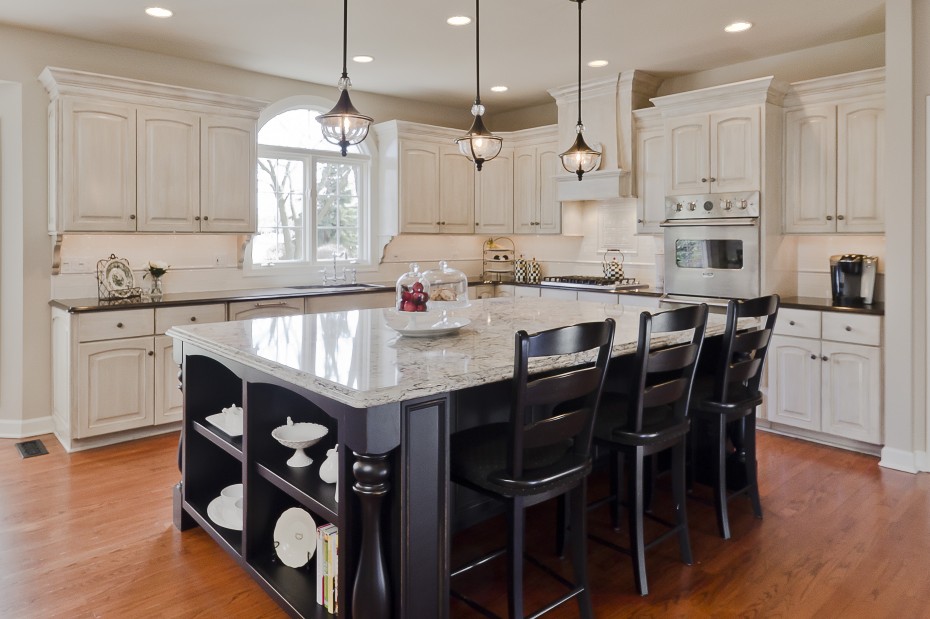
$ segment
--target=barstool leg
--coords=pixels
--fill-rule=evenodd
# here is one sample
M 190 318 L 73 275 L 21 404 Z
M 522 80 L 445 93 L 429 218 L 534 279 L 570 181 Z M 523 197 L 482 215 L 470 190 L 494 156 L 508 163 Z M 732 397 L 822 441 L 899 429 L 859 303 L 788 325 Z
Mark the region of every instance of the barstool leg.
M 523 597 L 523 565 L 525 522 L 524 499 L 520 497 L 513 497 L 510 503 L 508 517 L 509 522 L 508 549 L 508 609 L 510 618 L 524 618 Z
M 622 505 L 621 501 L 623 482 L 624 455 L 619 450 L 612 450 L 609 457 L 610 471 L 609 469 L 610 485 L 610 489 L 612 500 L 610 504 L 611 508 L 611 523 L 612 527 L 615 531 L 619 530 L 620 513 Z
M 632 468 L 630 472 L 628 496 L 629 507 L 628 511 L 630 538 L 630 547 L 636 587 L 640 594 L 644 596 L 648 594 L 645 559 L 644 522 L 644 457 L 642 447 L 637 447 L 632 455 Z
M 587 570 L 587 529 L 586 524 L 587 514 L 586 481 L 582 480 L 569 494 L 568 499 L 570 510 L 570 528 L 572 540 L 572 557 L 574 576 L 576 585 L 584 588 L 578 597 L 579 611 L 582 619 L 593 619 L 594 615 Z
M 723 415 L 716 415 L 715 420 L 715 429 L 716 455 L 714 467 L 714 498 L 719 532 L 724 539 L 730 539 L 730 532 L 727 509 L 726 462 L 726 423 Z
M 755 517 L 761 519 L 763 516 L 757 476 L 758 471 L 758 467 L 756 455 L 756 412 L 754 408 L 744 419 L 744 425 L 745 467 L 748 486 L 748 491 L 752 504 L 753 510 Z
M 671 457 L 673 491 L 676 514 L 676 525 L 678 529 L 678 534 L 681 558 L 685 564 L 692 565 L 693 559 L 691 550 L 686 507 L 686 474 L 685 465 L 686 461 L 685 444 L 681 442 L 672 447 Z
M 566 500 L 566 495 L 564 494 L 557 497 L 556 520 L 556 544 L 555 553 L 561 560 L 565 555 L 565 545 L 570 519 L 569 513 L 570 507 Z

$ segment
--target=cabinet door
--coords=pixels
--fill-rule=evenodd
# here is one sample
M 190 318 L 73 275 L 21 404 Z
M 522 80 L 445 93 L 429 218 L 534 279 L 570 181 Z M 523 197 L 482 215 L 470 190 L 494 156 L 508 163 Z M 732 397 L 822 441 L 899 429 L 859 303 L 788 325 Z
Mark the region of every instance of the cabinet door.
M 822 345 L 823 365 L 822 427 L 824 432 L 876 444 L 881 443 L 881 393 L 880 376 L 881 372 L 880 349 L 875 347 L 824 341 Z
M 136 139 L 135 108 L 129 104 L 106 103 L 71 97 L 62 97 L 60 168 L 60 194 L 64 231 L 90 231 L 111 232 L 136 231 Z
M 440 190 L 439 213 L 441 225 L 440 231 L 444 233 L 463 234 L 472 234 L 474 230 L 475 197 L 474 193 L 475 179 L 475 165 L 465 157 L 456 145 L 441 145 L 440 150 Z
M 304 314 L 304 298 L 277 299 L 254 301 L 245 301 L 230 303 L 228 310 L 229 321 L 257 318 Z
M 817 431 L 821 430 L 821 376 L 820 341 L 794 337 L 774 336 L 771 345 L 769 365 L 769 389 L 767 407 L 768 419 L 774 422 Z
M 536 153 L 537 160 L 536 171 L 537 192 L 539 204 L 536 230 L 538 233 L 557 234 L 561 233 L 561 203 L 558 199 L 557 190 L 557 176 L 561 163 L 556 145 L 537 146 Z
M 639 133 L 637 139 L 636 169 L 637 195 L 637 233 L 661 233 L 659 225 L 665 218 L 665 142 L 664 133 L 660 130 L 644 131 Z
M 514 204 L 514 233 L 536 233 L 538 226 L 539 201 L 538 192 L 538 184 L 536 179 L 537 159 L 535 145 L 514 148 L 514 178 L 513 182 Z
M 163 335 L 155 336 L 154 345 L 155 354 L 154 359 L 155 366 L 154 383 L 154 424 L 157 425 L 174 422 L 181 421 L 183 417 L 183 399 L 179 384 L 180 380 L 178 375 L 179 367 L 172 357 L 173 343 L 173 338 Z
M 761 152 L 760 109 L 756 105 L 711 114 L 709 123 L 711 192 L 739 192 L 760 190 L 761 185 Z
M 141 231 L 199 231 L 200 200 L 200 117 L 195 113 L 158 108 L 140 107 L 137 111 L 137 228 Z
M 154 416 L 153 380 L 154 376 L 154 346 L 152 337 L 100 341 L 78 344 L 78 374 L 76 382 L 78 391 L 78 425 L 74 438 L 82 438 L 152 425 Z
M 382 308 L 393 307 L 395 300 L 395 294 L 393 290 L 382 292 L 357 294 L 323 295 L 306 298 L 305 307 L 306 313 L 316 313 L 375 308 Z
M 807 107 L 787 112 L 785 118 L 785 152 L 784 189 L 785 201 L 784 228 L 786 233 L 829 233 L 835 230 L 834 218 L 836 207 L 836 108 L 832 105 Z
M 709 117 L 705 114 L 668 119 L 665 124 L 666 140 L 666 179 L 668 195 L 696 194 L 708 191 L 710 171 L 709 159 Z
M 482 171 L 475 173 L 476 200 L 475 209 L 475 232 L 482 234 L 508 234 L 513 232 L 514 210 L 514 189 L 513 148 L 503 148 L 496 158 L 483 164 Z
M 439 146 L 435 144 L 403 141 L 400 146 L 400 195 L 399 200 L 401 233 L 439 232 L 440 158 Z
M 201 120 L 201 144 L 200 159 L 201 171 L 200 230 L 204 232 L 254 232 L 256 228 L 256 200 L 257 158 L 256 125 L 254 120 L 208 116 L 203 116 Z
M 839 105 L 837 111 L 837 231 L 853 233 L 884 232 L 884 157 L 885 139 L 884 102 L 881 97 Z

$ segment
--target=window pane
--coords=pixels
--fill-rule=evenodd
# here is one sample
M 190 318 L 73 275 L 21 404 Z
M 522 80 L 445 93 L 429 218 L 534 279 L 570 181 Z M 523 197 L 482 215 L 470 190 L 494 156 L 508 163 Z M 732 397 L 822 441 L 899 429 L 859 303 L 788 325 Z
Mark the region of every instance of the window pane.
M 339 151 L 339 146 L 326 141 L 323 137 L 321 129 L 315 117 L 324 112 L 308 109 L 294 109 L 282 113 L 271 119 L 258 131 L 258 144 L 316 150 Z M 360 152 L 359 146 L 351 146 L 348 150 L 356 153 Z
M 331 258 L 334 251 L 344 255 L 344 259 L 350 260 L 359 258 L 359 166 L 339 161 L 317 161 L 315 178 L 317 185 L 316 212 L 317 220 L 317 259 Z
M 252 260 L 256 263 L 263 263 L 304 260 L 306 254 L 303 230 L 305 216 L 304 179 L 305 164 L 302 160 L 270 157 L 260 157 L 258 169 L 258 235 L 253 239 Z

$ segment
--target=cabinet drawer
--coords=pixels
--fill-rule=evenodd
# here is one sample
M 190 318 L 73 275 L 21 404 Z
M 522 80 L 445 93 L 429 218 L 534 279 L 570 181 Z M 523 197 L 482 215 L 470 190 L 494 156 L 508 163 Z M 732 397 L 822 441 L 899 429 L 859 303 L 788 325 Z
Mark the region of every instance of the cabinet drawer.
M 79 341 L 84 342 L 109 339 L 135 337 L 154 334 L 154 309 L 139 309 L 135 310 L 110 311 L 82 314 L 79 318 Z
M 223 322 L 226 318 L 226 304 L 211 304 L 207 305 L 184 306 L 155 308 L 155 326 L 157 334 L 162 334 L 171 327 L 198 323 Z
M 881 342 L 881 317 L 873 315 L 839 313 L 834 312 L 823 312 L 823 328 L 822 339 L 827 340 L 875 346 L 879 346 Z
M 776 334 L 786 335 L 798 337 L 821 338 L 821 312 L 815 311 L 785 308 L 779 310 L 774 330 Z

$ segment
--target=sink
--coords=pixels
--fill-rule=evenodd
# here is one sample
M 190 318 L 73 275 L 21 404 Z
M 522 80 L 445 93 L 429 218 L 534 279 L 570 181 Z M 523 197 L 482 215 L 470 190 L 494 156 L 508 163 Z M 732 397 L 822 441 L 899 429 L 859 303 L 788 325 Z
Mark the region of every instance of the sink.
M 300 290 L 307 290 L 323 292 L 348 292 L 375 289 L 389 289 L 385 286 L 376 284 L 350 284 L 332 285 L 317 284 L 313 285 L 288 286 L 287 289 Z

